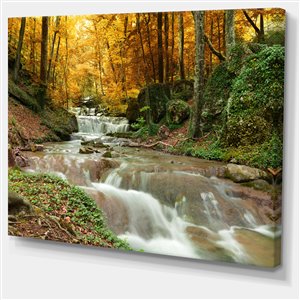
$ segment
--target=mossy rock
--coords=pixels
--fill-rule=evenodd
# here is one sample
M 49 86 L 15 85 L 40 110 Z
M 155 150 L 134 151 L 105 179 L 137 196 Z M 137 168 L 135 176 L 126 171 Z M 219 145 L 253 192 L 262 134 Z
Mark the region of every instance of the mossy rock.
M 30 109 L 36 112 L 40 111 L 41 109 L 40 105 L 38 103 L 37 99 L 36 99 L 28 93 L 22 89 L 11 80 L 9 80 L 8 85 L 8 92 L 13 98 L 17 100 L 25 106 Z
M 149 85 L 141 90 L 138 96 L 138 101 L 139 107 L 140 109 L 146 106 L 150 107 L 151 118 L 154 123 L 159 123 L 159 122 L 166 114 L 166 107 L 167 103 L 170 99 L 171 95 L 170 94 L 170 90 L 169 86 L 165 84 L 156 83 L 154 84 Z M 144 118 L 146 114 L 146 112 L 145 111 L 143 114 Z M 149 97 L 149 101 L 147 101 L 147 96 Z
M 193 97 L 194 89 L 194 82 L 191 80 L 178 80 L 174 82 L 171 89 L 172 93 L 172 99 L 180 99 L 186 101 L 192 98 Z
M 213 124 L 219 124 L 223 122 L 222 113 L 225 109 L 229 98 L 233 81 L 236 75 L 228 70 L 228 65 L 226 61 L 217 66 L 209 78 L 205 88 L 204 97 L 204 103 L 203 108 L 202 119 L 205 124 L 209 125 L 207 129 L 210 130 Z
M 182 123 L 189 118 L 190 114 L 190 108 L 188 104 L 184 101 L 180 100 L 171 100 L 173 101 L 169 101 L 167 105 L 167 118 L 168 124 L 180 124 Z
M 252 116 L 250 115 L 244 118 L 240 117 L 231 118 L 226 122 L 225 141 L 226 145 L 238 147 L 239 146 L 244 146 L 248 145 L 261 144 L 271 136 L 272 127 L 270 123 L 263 118 L 259 116 Z

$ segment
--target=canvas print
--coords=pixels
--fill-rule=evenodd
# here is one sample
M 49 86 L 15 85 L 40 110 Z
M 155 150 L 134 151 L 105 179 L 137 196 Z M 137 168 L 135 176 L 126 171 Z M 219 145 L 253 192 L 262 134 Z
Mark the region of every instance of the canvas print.
M 63 16 L 45 16 L 10 18 L 8 22 L 8 126 L 8 178 L 8 235 L 117 249 L 204 260 L 236 263 L 270 268 L 280 265 L 281 239 L 281 221 L 285 32 L 285 11 L 279 8 L 254 9 Z

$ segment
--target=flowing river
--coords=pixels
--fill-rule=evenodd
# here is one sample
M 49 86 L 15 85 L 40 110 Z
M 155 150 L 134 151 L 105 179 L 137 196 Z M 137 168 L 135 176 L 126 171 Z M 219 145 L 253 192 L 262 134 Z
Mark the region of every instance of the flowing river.
M 83 188 L 96 202 L 106 215 L 109 227 L 121 237 L 127 240 L 134 249 L 147 252 L 211 260 L 227 261 L 271 267 L 279 262 L 281 228 L 266 218 L 266 212 L 272 205 L 269 195 L 214 176 L 223 165 L 221 163 L 181 156 L 176 156 L 155 151 L 120 146 L 122 139 L 105 136 L 109 132 L 124 132 L 128 130 L 127 119 L 92 116 L 77 116 L 80 131 L 74 134 L 71 141 L 45 144 L 45 152 L 30 153 L 30 166 L 26 169 L 31 172 L 45 172 L 54 173 Z M 102 153 L 80 154 L 81 139 L 91 139 L 97 137 L 112 148 L 112 158 L 103 158 Z

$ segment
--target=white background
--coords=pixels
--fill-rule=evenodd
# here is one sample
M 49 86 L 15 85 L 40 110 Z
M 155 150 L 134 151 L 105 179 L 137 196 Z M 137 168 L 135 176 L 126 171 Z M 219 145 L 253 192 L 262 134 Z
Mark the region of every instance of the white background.
M 230 1 L 175 1 L 142 1 L 131 2 L 124 1 L 93 1 L 2 1 L 1 60 L 1 117 L 0 122 L 1 136 L 1 207 L 2 297 L 7 298 L 168 298 L 266 298 L 272 299 L 281 298 L 299 298 L 299 220 L 299 95 L 299 3 L 290 1 Z M 7 117 L 7 17 L 13 16 L 90 14 L 108 12 L 161 11 L 203 9 L 209 9 L 271 7 L 285 8 L 287 12 L 286 93 L 285 116 L 284 202 L 283 207 L 284 219 L 283 255 L 282 266 L 274 270 L 266 270 L 227 264 L 213 263 L 137 253 L 130 253 L 43 241 L 7 237 Z

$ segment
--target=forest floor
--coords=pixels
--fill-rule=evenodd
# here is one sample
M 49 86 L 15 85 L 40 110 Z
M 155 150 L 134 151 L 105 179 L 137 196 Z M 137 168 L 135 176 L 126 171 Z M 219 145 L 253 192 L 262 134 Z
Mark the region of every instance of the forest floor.
M 37 114 L 28 108 L 18 102 L 11 97 L 9 97 L 8 106 L 8 128 L 9 142 L 13 145 L 20 145 L 25 142 L 32 140 L 43 140 L 47 138 L 51 134 L 51 130 L 47 126 L 43 125 L 41 117 Z

